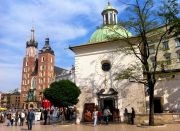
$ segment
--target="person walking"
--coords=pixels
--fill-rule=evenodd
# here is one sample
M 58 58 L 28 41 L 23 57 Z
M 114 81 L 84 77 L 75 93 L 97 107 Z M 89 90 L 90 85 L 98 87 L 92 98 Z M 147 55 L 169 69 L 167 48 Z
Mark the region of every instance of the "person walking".
M 35 116 L 32 109 L 31 108 L 28 112 L 27 118 L 28 126 L 28 130 L 32 130 L 32 125 L 33 121 L 35 118 Z
M 11 113 L 9 111 L 7 114 L 7 126 L 11 126 Z
M 12 112 L 11 121 L 11 125 L 12 127 L 15 120 L 15 112 Z
M 98 110 L 97 112 L 96 108 L 94 108 L 93 117 L 94 122 L 93 126 L 96 126 L 97 124 Z
M 109 107 L 106 107 L 106 108 L 103 113 L 104 119 L 107 125 L 109 122 L 109 116 L 112 115 L 109 109 Z
M 48 110 L 47 116 L 48 122 L 49 126 L 50 124 L 51 116 L 51 112 L 49 108 Z
M 25 117 L 25 113 L 22 111 L 20 115 L 20 126 L 23 126 Z
M 47 120 L 48 112 L 45 108 L 44 113 L 44 125 L 48 124 L 47 123 Z
M 134 125 L 135 112 L 134 108 L 130 108 L 132 109 L 131 118 L 131 124 Z
M 100 109 L 98 112 L 98 123 L 101 124 L 102 122 L 102 113 Z
M 18 111 L 16 111 L 15 116 L 15 126 L 17 126 L 19 117 Z
M 124 122 L 127 123 L 128 123 L 128 112 L 127 108 L 125 108 L 124 113 Z

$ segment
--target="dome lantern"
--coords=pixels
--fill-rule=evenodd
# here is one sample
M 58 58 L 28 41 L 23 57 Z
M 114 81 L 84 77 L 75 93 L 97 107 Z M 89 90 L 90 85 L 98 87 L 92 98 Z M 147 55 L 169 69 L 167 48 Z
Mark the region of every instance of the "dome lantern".
M 103 19 L 103 25 L 117 24 L 117 17 L 118 11 L 112 6 L 110 2 L 108 2 L 108 4 L 102 12 L 101 15 L 102 13 Z
M 95 32 L 91 35 L 89 42 L 89 43 L 93 43 L 109 41 L 111 37 L 112 38 L 125 38 L 131 36 L 132 36 L 131 32 L 130 32 L 124 28 L 122 26 L 118 25 L 117 18 L 118 11 L 108 2 L 108 4 L 104 9 L 101 14 L 102 14 L 103 18 L 103 25 L 101 27 L 97 28 Z

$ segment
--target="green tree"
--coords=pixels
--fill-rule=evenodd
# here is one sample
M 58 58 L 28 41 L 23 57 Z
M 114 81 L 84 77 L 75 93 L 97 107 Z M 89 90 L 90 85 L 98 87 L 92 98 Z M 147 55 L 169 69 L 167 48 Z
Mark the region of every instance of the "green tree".
M 165 67 L 162 66 L 162 62 L 158 61 L 157 58 L 158 51 L 160 50 L 160 43 L 165 39 L 173 35 L 178 35 L 179 33 L 180 24 L 178 16 L 179 14 L 177 0 L 163 0 L 159 8 L 156 6 L 157 2 L 156 3 L 152 0 L 134 0 L 131 4 L 127 3 L 121 1 L 121 3 L 128 5 L 126 17 L 125 20 L 119 22 L 119 26 L 122 26 L 131 31 L 135 34 L 135 38 L 128 35 L 125 37 L 120 34 L 114 29 L 109 26 L 109 29 L 115 32 L 116 35 L 112 35 L 109 39 L 115 40 L 120 39 L 127 43 L 128 47 L 122 48 L 117 50 L 124 52 L 127 55 L 135 55 L 139 62 L 131 65 L 125 69 L 120 70 L 117 74 L 117 80 L 126 79 L 131 79 L 132 82 L 141 83 L 148 87 L 149 97 L 149 106 L 150 110 L 149 115 L 149 125 L 154 125 L 154 102 L 153 104 L 154 96 L 154 87 L 157 80 L 157 69 L 160 66 Z M 151 48 L 149 43 L 157 43 L 155 47 L 154 63 L 152 67 L 149 62 L 150 54 L 150 50 Z M 136 70 L 143 70 L 143 74 L 139 72 L 137 74 Z M 157 64 L 161 62 L 161 65 Z
M 46 88 L 43 93 L 46 99 L 47 99 L 56 106 L 66 107 L 74 105 L 78 103 L 78 98 L 81 92 L 79 88 L 79 87 L 76 86 L 75 83 L 72 82 L 68 80 L 59 80 L 61 81 L 56 81 L 51 84 L 50 87 L 51 88 Z

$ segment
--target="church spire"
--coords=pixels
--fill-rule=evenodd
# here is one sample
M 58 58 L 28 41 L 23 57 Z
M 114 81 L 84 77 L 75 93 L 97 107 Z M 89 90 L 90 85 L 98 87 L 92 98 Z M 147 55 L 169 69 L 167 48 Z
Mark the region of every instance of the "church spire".
M 118 11 L 112 6 L 110 2 L 108 2 L 107 6 L 105 8 L 102 12 L 103 20 L 103 25 L 108 25 L 117 24 L 117 17 Z
M 28 47 L 32 47 L 32 46 L 37 48 L 38 47 L 38 43 L 35 39 L 35 32 L 34 27 L 32 27 L 31 32 L 31 36 L 30 40 L 26 42 L 26 49 Z
M 32 27 L 31 32 L 31 40 L 34 41 L 35 40 L 34 31 L 35 33 L 34 27 Z
M 43 47 L 40 51 L 40 53 L 50 53 L 54 55 L 54 52 L 49 43 L 49 38 L 47 38 L 49 37 L 45 38 L 45 43 Z

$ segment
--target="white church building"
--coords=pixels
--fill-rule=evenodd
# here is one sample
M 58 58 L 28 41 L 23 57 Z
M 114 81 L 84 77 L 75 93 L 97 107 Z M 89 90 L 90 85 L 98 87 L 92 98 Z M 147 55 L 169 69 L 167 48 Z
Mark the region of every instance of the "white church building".
M 121 52 L 117 50 L 122 47 L 127 46 L 123 40 L 108 40 L 108 37 L 112 35 L 117 35 L 114 33 L 117 32 L 123 36 L 131 36 L 131 33 L 126 30 L 122 27 L 117 26 L 117 17 L 118 11 L 109 3 L 102 12 L 103 22 L 103 26 L 98 28 L 92 35 L 88 43 L 76 46 L 70 47 L 70 48 L 75 54 L 75 81 L 77 85 L 81 88 L 81 93 L 77 107 L 79 111 L 80 115 L 80 119 L 83 121 L 89 121 L 84 119 L 84 114 L 87 109 L 92 112 L 95 106 L 102 111 L 108 107 L 112 113 L 115 112 L 119 114 L 123 120 L 123 114 L 126 107 L 130 113 L 132 107 L 135 109 L 136 113 L 146 113 L 146 100 L 145 96 L 144 85 L 136 83 L 133 83 L 128 80 L 124 80 L 120 81 L 115 80 L 115 74 L 119 72 L 119 70 L 134 62 L 137 62 L 137 58 L 129 55 L 127 56 Z M 109 27 L 113 28 L 115 31 L 110 30 Z M 110 118 L 111 120 L 114 118 Z

